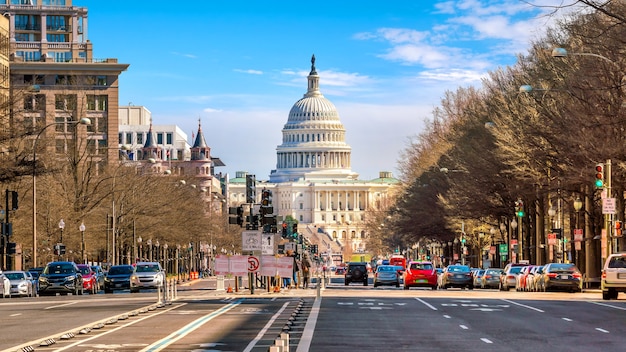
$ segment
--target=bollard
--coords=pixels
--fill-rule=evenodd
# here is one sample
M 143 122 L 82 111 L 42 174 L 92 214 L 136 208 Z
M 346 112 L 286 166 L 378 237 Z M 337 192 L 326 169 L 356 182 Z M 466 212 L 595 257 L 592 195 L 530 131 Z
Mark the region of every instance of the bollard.
M 285 341 L 279 338 L 277 339 L 275 339 L 275 343 L 274 345 L 281 348 L 281 351 L 286 352 L 287 352 L 285 345 L 286 347 Z
M 289 334 L 285 332 L 281 332 L 280 335 L 280 339 L 284 342 L 283 347 L 283 351 L 285 352 L 289 352 Z
M 270 352 L 283 352 L 282 347 L 278 346 L 270 346 L 269 351 Z

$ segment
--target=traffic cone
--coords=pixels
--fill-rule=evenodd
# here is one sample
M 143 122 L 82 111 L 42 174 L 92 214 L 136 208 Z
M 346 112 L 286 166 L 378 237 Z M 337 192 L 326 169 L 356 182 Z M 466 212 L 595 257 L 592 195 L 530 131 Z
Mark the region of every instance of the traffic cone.
M 227 293 L 233 293 L 233 290 L 231 286 L 230 287 L 230 283 L 227 289 Z
M 279 293 L 280 291 L 280 285 L 276 285 L 275 287 L 274 285 L 274 293 Z

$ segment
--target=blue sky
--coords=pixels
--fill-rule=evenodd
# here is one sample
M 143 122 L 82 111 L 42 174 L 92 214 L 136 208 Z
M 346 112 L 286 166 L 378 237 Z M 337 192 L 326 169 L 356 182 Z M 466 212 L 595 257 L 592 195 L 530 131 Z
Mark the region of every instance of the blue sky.
M 311 55 L 315 53 L 321 91 L 336 106 L 347 133 L 346 141 L 352 148 L 352 170 L 360 174 L 360 179 L 375 179 L 380 171 L 391 171 L 398 177 L 397 163 L 410 138 L 418 134 L 446 91 L 462 86 L 479 85 L 486 72 L 515 62 L 515 55 L 526 51 L 530 39 L 538 37 L 555 18 L 546 14 L 554 10 L 551 6 L 572 0 L 534 0 L 530 2 L 548 7 L 537 7 L 520 0 L 472 0 L 450 1 L 421 0 L 375 1 L 197 1 L 193 2 L 108 0 L 104 1 L 74 0 L 73 5 L 89 8 L 88 37 L 94 44 L 94 58 L 115 58 L 131 67 L 120 76 L 120 105 L 142 105 L 152 112 L 153 124 L 177 124 L 191 137 L 200 120 L 213 156 L 220 157 L 226 165 L 215 170 L 234 176 L 236 171 L 249 171 L 260 180 L 267 179 L 276 162 L 276 147 L 281 144 L 282 130 L 292 106 L 306 91 Z

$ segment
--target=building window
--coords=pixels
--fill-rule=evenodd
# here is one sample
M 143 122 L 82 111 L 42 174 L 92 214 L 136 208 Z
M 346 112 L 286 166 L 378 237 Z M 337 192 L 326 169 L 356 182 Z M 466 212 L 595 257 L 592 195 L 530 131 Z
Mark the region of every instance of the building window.
M 120 132 L 118 135 L 118 142 L 119 144 L 123 144 L 123 133 Z
M 158 133 L 157 136 L 157 144 L 163 144 L 163 133 Z
M 72 85 L 76 84 L 75 77 L 76 76 L 66 75 L 56 75 L 55 78 L 55 84 L 58 85 Z
M 107 111 L 108 101 L 108 96 L 106 95 L 87 95 L 87 110 L 94 111 Z
M 132 145 L 132 133 L 126 133 L 126 141 L 125 143 L 130 145 L 131 143 Z
M 299 209 L 302 210 L 303 208 L 303 203 L 299 203 Z
M 106 154 L 107 150 L 107 140 L 105 139 L 100 139 L 97 141 L 98 145 L 98 154 L 102 155 Z
M 173 144 L 173 134 L 171 133 L 167 133 L 166 136 L 166 144 L 170 145 Z
M 45 107 L 45 95 L 41 94 L 36 94 L 38 95 L 26 95 L 24 98 L 24 110 L 30 111 L 43 110 Z
M 59 94 L 55 95 L 55 109 L 60 110 L 70 111 L 74 111 L 76 108 L 77 96 L 75 95 L 70 95 Z
M 96 81 L 96 85 L 101 86 L 107 86 L 107 76 L 102 75 L 98 75 Z
M 143 133 L 137 133 L 137 144 L 141 145 L 142 144 L 144 143 L 144 137 Z
M 45 75 L 24 75 L 23 79 L 25 84 L 30 85 L 41 85 L 45 84 Z

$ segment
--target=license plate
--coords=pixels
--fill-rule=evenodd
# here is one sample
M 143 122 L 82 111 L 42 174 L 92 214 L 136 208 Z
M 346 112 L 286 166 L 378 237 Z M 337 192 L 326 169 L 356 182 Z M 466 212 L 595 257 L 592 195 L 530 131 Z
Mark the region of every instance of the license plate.
M 121 287 L 121 284 L 115 284 L 115 287 Z
M 427 280 L 425 279 L 418 279 L 414 281 L 417 283 L 427 283 Z
M 561 279 L 567 280 L 569 277 L 568 275 L 561 275 Z
M 463 275 L 455 275 L 456 278 L 462 278 L 465 276 Z
M 617 278 L 620 279 L 626 279 L 626 273 L 618 273 Z

